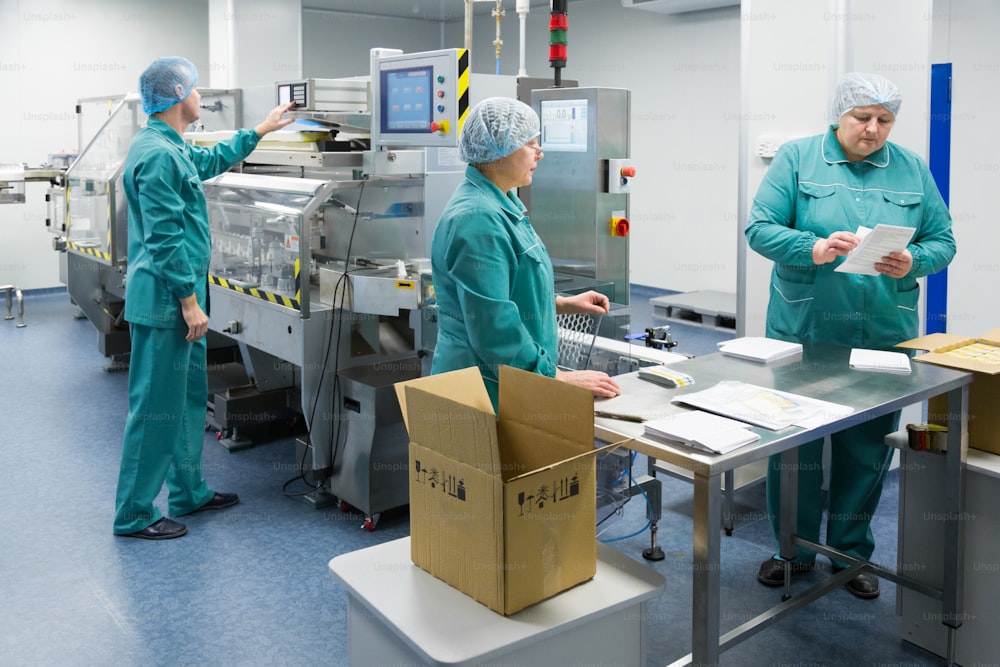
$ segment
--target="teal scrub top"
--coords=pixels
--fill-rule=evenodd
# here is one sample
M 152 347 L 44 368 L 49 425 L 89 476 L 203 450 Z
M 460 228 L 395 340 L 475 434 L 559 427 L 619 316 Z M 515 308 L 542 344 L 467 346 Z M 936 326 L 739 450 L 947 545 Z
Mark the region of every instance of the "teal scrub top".
M 532 227 L 523 204 L 513 192 L 504 193 L 475 167 L 467 166 L 464 180 L 448 203 L 434 232 L 432 243 L 432 272 L 438 309 L 439 332 L 432 362 L 432 374 L 479 366 L 495 409 L 498 401 L 498 371 L 502 364 L 552 377 L 556 376 L 557 332 L 553 270 L 546 248 Z
M 195 294 L 200 305 L 207 312 L 207 280 L 211 249 L 211 240 L 206 199 L 201 184 L 203 180 L 225 172 L 252 152 L 260 138 L 253 129 L 242 129 L 233 137 L 208 148 L 187 145 L 176 131 L 161 120 L 150 116 L 131 144 L 125 163 L 123 179 L 129 214 L 128 231 L 128 263 L 126 287 L 125 319 L 131 323 L 160 328 L 171 328 L 184 324 L 178 299 Z
M 831 128 L 824 134 L 789 142 L 780 147 L 755 196 L 745 233 L 751 248 L 773 262 L 766 327 L 768 337 L 794 341 L 818 341 L 853 347 L 885 349 L 919 334 L 918 278 L 938 272 L 949 264 L 956 252 L 951 217 L 925 162 L 915 153 L 890 142 L 861 162 L 849 162 Z M 812 249 L 816 241 L 838 231 L 856 232 L 861 225 L 873 228 L 878 224 L 893 224 L 917 229 L 907 248 L 914 260 L 909 274 L 901 279 L 835 272 L 843 257 L 823 265 L 813 264 Z

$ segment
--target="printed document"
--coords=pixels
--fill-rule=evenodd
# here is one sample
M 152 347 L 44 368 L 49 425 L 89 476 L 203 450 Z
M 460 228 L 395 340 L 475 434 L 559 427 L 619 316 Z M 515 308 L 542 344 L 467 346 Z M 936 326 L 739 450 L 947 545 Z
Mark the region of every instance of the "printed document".
M 721 381 L 709 389 L 680 395 L 672 399 L 673 403 L 684 404 L 775 431 L 794 425 L 806 428 L 812 428 L 852 413 L 854 409 L 849 406 L 822 401 L 808 397 L 735 381 Z
M 860 225 L 856 233 L 862 238 L 860 244 L 847 255 L 842 263 L 836 267 L 834 271 L 868 275 L 879 275 L 873 265 L 881 262 L 883 257 L 888 255 L 892 252 L 898 252 L 904 250 L 915 233 L 915 228 L 883 224 L 879 224 L 873 229 Z

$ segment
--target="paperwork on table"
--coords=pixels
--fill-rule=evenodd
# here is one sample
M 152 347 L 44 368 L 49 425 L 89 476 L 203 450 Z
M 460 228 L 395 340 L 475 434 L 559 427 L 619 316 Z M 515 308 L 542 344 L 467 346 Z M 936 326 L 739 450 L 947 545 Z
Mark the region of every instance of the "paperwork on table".
M 654 437 L 682 443 L 696 449 L 715 454 L 723 454 L 761 439 L 760 435 L 750 430 L 750 424 L 698 410 L 693 410 L 676 414 L 663 418 L 646 422 L 644 428 L 646 434 Z
M 840 265 L 836 267 L 834 271 L 870 275 L 879 275 L 873 265 L 881 262 L 883 257 L 888 255 L 892 252 L 898 252 L 904 250 L 915 232 L 915 228 L 881 224 L 877 224 L 874 229 L 860 225 L 856 233 L 861 239 L 860 244 L 851 251 Z
M 868 349 L 854 348 L 851 353 L 849 362 L 850 368 L 857 370 L 895 373 L 900 374 L 911 374 L 910 357 L 904 353 Z
M 767 363 L 794 357 L 801 357 L 803 348 L 801 344 L 762 337 L 742 337 L 731 340 L 718 342 L 717 345 L 723 355 Z
M 812 428 L 850 414 L 854 411 L 853 407 L 818 400 L 808 397 L 735 381 L 722 381 L 710 388 L 696 392 L 683 394 L 672 399 L 672 402 L 686 405 L 776 431 L 793 425 L 805 428 Z

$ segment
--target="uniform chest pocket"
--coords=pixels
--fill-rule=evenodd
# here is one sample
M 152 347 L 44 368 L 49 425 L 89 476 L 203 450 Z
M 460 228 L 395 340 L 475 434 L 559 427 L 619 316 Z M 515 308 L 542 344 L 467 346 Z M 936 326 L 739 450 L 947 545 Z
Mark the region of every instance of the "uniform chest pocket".
M 824 185 L 806 182 L 800 182 L 798 187 L 800 194 L 807 198 L 814 199 L 821 199 L 829 197 L 833 195 L 835 191 L 835 186 L 831 185 Z
M 919 227 L 921 221 L 923 196 L 921 193 L 904 193 L 884 191 L 883 196 L 884 205 L 883 212 L 888 223 L 902 226 Z
M 199 206 L 205 199 L 203 191 L 201 178 L 196 174 L 184 178 L 180 193 L 187 207 L 189 207 L 193 204 Z
M 517 261 L 510 278 L 511 295 L 525 289 L 532 290 L 539 282 L 552 281 L 551 268 L 546 250 L 543 244 L 539 242 L 525 248 L 517 253 Z
M 826 237 L 832 232 L 843 228 L 844 211 L 837 197 L 833 196 L 837 190 L 836 186 L 818 184 L 806 182 L 800 182 L 798 186 L 799 192 L 796 203 L 794 228 L 799 230 L 812 232 L 821 237 Z

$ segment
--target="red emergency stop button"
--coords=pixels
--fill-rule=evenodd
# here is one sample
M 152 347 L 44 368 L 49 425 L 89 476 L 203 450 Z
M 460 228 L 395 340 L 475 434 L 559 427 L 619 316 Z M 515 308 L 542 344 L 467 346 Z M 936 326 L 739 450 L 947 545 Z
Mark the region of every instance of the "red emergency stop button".
M 623 237 L 627 236 L 630 228 L 630 223 L 625 217 L 613 217 L 611 220 L 611 236 Z
M 621 168 L 620 173 L 622 177 L 628 178 L 635 177 L 637 171 L 635 166 L 626 166 Z

